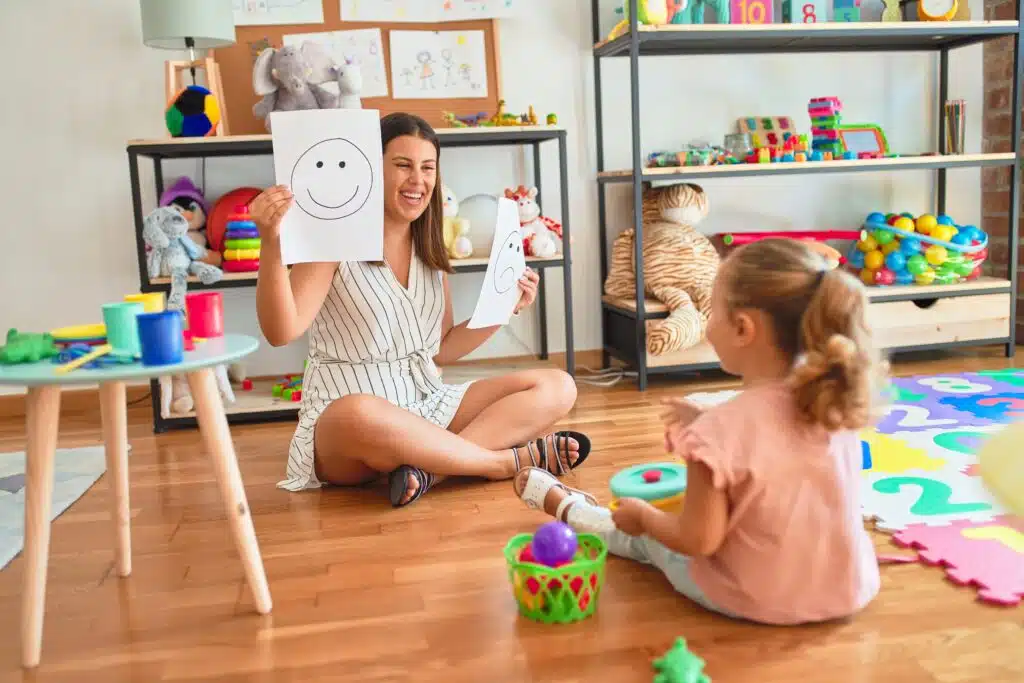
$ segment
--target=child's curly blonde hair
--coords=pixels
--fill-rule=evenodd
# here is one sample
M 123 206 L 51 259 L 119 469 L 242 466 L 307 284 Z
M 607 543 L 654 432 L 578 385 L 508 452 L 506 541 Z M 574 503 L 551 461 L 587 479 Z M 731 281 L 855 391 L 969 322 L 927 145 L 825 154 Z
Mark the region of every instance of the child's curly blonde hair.
M 771 321 L 776 344 L 793 362 L 788 382 L 794 393 L 799 411 L 808 421 L 820 424 L 830 431 L 841 429 L 858 429 L 870 424 L 875 415 L 880 386 L 887 367 L 877 356 L 865 318 L 867 302 L 863 284 L 845 271 L 829 269 L 823 258 L 798 240 L 778 238 L 761 240 L 736 248 L 723 263 L 720 278 L 725 301 L 730 313 L 743 308 L 763 311 Z

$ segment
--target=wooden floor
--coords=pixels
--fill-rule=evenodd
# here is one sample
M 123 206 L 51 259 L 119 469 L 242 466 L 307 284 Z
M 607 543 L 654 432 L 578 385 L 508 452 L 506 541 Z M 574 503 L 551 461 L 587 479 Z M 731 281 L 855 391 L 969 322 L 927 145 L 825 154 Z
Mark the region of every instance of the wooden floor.
M 0 576 L 0 681 L 219 681 L 294 681 L 446 683 L 560 682 L 623 683 L 651 681 L 650 661 L 682 634 L 706 661 L 714 683 L 969 683 L 1024 682 L 1024 607 L 1001 609 L 977 604 L 974 591 L 951 586 L 938 569 L 914 565 L 883 567 L 882 593 L 864 613 L 847 623 L 795 628 L 773 628 L 736 623 L 706 612 L 676 595 L 658 573 L 619 559 L 610 559 L 607 587 L 595 618 L 574 626 L 544 626 L 521 621 L 516 615 L 500 551 L 507 539 L 543 521 L 514 499 L 509 483 L 445 483 L 408 509 L 391 510 L 380 488 L 289 494 L 273 486 L 282 475 L 292 423 L 238 427 L 233 429 L 275 605 L 271 616 L 256 616 L 232 543 L 211 470 L 194 431 L 153 436 L 146 402 L 133 409 L 130 421 L 134 573 L 124 580 L 112 573 L 112 529 L 107 517 L 107 484 L 104 478 L 53 525 L 42 667 L 24 676 L 19 668 L 21 561 L 17 558 Z M 613 388 L 582 387 L 577 408 L 565 424 L 591 434 L 597 450 L 573 482 L 607 499 L 607 479 L 622 466 L 662 457 L 656 402 L 663 395 L 732 385 L 720 375 L 708 380 L 659 380 L 643 395 L 628 380 Z M 983 357 L 958 356 L 899 364 L 897 374 L 1007 367 L 1008 362 L 995 351 Z M 59 446 L 98 444 L 99 415 L 89 412 L 63 416 Z M 0 421 L 0 451 L 23 448 L 21 420 Z

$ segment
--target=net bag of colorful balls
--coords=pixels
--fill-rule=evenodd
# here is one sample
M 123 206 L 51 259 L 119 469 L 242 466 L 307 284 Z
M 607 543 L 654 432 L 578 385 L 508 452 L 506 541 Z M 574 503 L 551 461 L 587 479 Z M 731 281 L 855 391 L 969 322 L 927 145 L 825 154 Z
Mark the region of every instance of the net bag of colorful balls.
M 574 622 L 587 618 L 595 612 L 599 596 L 604 583 L 607 549 L 600 537 L 592 534 L 577 534 L 572 528 L 560 521 L 552 521 L 542 526 L 533 534 L 519 534 L 510 539 L 504 550 L 514 597 L 521 615 L 535 621 L 548 624 Z
M 987 257 L 988 235 L 973 225 L 957 225 L 949 216 L 925 214 L 915 217 L 908 213 L 898 215 L 875 212 L 868 216 L 863 225 L 864 234 L 847 253 L 847 267 L 856 272 L 865 284 L 878 286 L 897 285 L 948 285 L 974 279 L 981 275 L 983 263 Z

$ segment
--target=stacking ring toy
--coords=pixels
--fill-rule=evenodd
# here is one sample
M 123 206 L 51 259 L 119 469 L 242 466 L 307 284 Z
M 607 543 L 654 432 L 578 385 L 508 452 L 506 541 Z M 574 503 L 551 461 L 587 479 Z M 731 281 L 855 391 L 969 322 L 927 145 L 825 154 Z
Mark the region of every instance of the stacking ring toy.
M 613 476 L 609 484 L 613 498 L 609 506 L 614 511 L 618 506 L 618 498 L 637 498 L 648 502 L 661 510 L 676 510 L 680 508 L 687 483 L 687 471 L 685 465 L 675 462 L 662 462 L 635 466 L 622 470 Z

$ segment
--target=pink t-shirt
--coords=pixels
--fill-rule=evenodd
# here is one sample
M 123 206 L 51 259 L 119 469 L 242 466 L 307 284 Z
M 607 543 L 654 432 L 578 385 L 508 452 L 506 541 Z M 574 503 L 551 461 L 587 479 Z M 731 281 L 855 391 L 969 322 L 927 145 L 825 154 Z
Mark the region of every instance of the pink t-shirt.
M 710 557 L 692 557 L 692 578 L 713 604 L 736 615 L 764 623 L 789 624 L 826 620 L 851 615 L 865 606 L 879 592 L 880 578 L 873 544 L 863 525 L 859 495 L 862 460 L 859 436 L 847 431 L 830 434 L 822 428 L 800 422 L 791 392 L 782 383 L 749 388 L 731 400 L 708 410 L 688 427 L 671 434 L 675 454 L 688 461 L 703 462 L 713 474 L 714 487 L 724 489 L 730 502 L 726 535 L 721 547 Z

